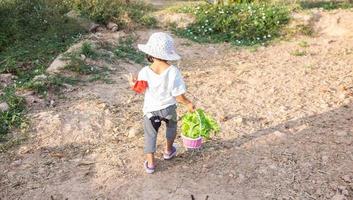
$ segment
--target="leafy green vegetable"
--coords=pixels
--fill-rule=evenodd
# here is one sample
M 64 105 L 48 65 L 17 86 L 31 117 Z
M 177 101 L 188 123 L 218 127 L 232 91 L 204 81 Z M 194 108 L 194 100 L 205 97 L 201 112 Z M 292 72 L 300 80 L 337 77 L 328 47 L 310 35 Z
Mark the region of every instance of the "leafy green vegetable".
M 195 139 L 201 136 L 206 139 L 209 139 L 212 132 L 217 134 L 220 130 L 220 128 L 216 121 L 206 114 L 205 113 L 202 109 L 198 109 L 194 112 L 185 114 L 182 119 L 182 134 L 187 137 Z

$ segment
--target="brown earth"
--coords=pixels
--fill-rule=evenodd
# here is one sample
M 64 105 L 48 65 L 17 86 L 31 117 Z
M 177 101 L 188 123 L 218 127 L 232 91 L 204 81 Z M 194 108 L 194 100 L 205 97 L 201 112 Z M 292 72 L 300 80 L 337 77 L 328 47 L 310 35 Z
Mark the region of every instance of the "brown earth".
M 110 76 L 114 83 L 95 82 L 84 86 L 77 86 L 65 92 L 65 99 L 57 99 L 54 107 L 34 107 L 28 116 L 31 120 L 30 139 L 0 155 L 0 199 L 191 199 L 191 195 L 198 199 L 262 199 L 353 199 L 353 28 L 350 21 L 353 17 L 352 11 L 335 11 L 330 13 L 322 12 L 316 24 L 318 34 L 314 37 L 297 37 L 255 49 L 238 48 L 225 44 L 199 44 L 175 37 L 178 49 L 183 59 L 178 65 L 183 73 L 188 89 L 188 95 L 198 107 L 203 108 L 220 122 L 223 132 L 213 140 L 206 143 L 201 151 L 189 152 L 181 148 L 181 139 L 176 139 L 180 147 L 178 157 L 170 161 L 162 161 L 163 132 L 159 135 L 158 165 L 156 173 L 152 175 L 145 174 L 142 165 L 144 159 L 141 125 L 143 97 L 131 92 L 123 75 L 142 67 L 124 62 L 116 63 L 111 67 L 117 68 Z M 140 37 L 139 42 L 145 42 L 150 34 L 159 30 L 145 30 L 137 32 Z M 107 40 L 117 33 L 97 33 L 96 41 Z M 181 116 L 186 110 L 180 106 L 178 111 Z M 297 56 L 296 51 L 304 52 L 302 56 Z

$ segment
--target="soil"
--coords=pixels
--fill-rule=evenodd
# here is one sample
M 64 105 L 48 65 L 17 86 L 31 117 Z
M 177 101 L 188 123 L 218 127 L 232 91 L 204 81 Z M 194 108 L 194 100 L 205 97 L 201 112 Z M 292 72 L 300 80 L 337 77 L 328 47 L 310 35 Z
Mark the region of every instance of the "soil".
M 221 133 L 213 139 L 205 143 L 200 151 L 186 151 L 177 137 L 179 155 L 171 161 L 162 161 L 164 138 L 162 130 L 158 137 L 157 172 L 148 176 L 143 170 L 143 134 L 141 128 L 143 97 L 135 94 L 130 90 L 124 74 L 138 70 L 141 66 L 124 62 L 116 63 L 112 66 L 116 68 L 110 76 L 114 83 L 95 82 L 73 87 L 65 92 L 65 98 L 55 99 L 55 106 L 33 106 L 28 116 L 31 122 L 28 140 L 0 155 L 0 199 L 173 199 L 177 200 L 194 199 L 198 200 L 243 199 L 353 199 L 353 28 L 350 21 L 353 16 L 352 11 L 321 12 L 320 20 L 316 21 L 317 33 L 314 37 L 297 36 L 287 41 L 278 41 L 265 47 L 253 48 L 238 48 L 225 44 L 199 44 L 174 36 L 177 48 L 183 59 L 178 64 L 188 86 L 188 95 L 198 107 L 204 109 L 218 120 L 222 127 Z M 136 33 L 139 37 L 139 42 L 146 42 L 150 33 L 162 30 L 141 30 Z M 101 35 L 95 40 L 107 40 L 120 33 L 95 33 Z M 178 112 L 180 117 L 187 110 L 179 105 Z M 305 51 L 304 55 L 298 56 L 294 51 Z M 331 27 L 341 27 L 341 31 Z M 341 19 L 332 22 L 337 17 Z

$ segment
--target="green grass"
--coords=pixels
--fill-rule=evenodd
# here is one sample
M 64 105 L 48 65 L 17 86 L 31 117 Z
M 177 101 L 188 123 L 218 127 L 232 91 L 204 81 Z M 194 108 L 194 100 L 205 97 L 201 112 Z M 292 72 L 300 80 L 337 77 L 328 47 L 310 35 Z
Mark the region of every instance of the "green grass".
M 296 50 L 292 52 L 291 51 L 291 55 L 296 56 L 303 56 L 307 55 L 307 52 L 306 51 L 298 50 L 299 49 Z
M 289 22 L 289 10 L 287 7 L 278 5 L 271 5 L 259 3 L 243 3 L 226 6 L 216 6 L 207 4 L 203 4 L 188 9 L 184 8 L 185 12 L 190 12 L 194 14 L 196 18 L 196 21 L 188 27 L 184 29 L 174 29 L 175 33 L 179 35 L 190 39 L 197 42 L 229 42 L 236 45 L 251 45 L 260 44 L 271 40 L 279 36 L 283 26 Z
M 86 57 L 95 59 L 96 57 L 97 59 L 98 55 L 93 48 L 91 43 L 87 42 L 84 42 L 82 45 L 81 50 L 81 54 L 82 54 Z
M 33 79 L 25 83 L 23 87 L 27 89 L 29 89 L 33 91 L 37 94 L 43 97 L 47 97 L 48 92 L 51 92 L 55 94 L 59 94 L 60 90 L 60 89 L 66 85 L 75 85 L 80 82 L 80 80 L 72 77 L 68 77 L 59 75 L 49 75 L 47 76 L 45 75 L 41 78 L 37 79 Z
M 32 79 L 38 75 L 45 74 L 46 69 L 56 56 L 66 50 L 72 44 L 80 39 L 81 35 L 87 32 L 75 21 L 64 16 L 68 10 L 62 2 L 58 0 L 1 0 L 0 3 L 0 68 L 0 73 L 10 73 L 17 76 L 15 83 L 8 87 L 2 89 L 4 94 L 1 96 L 1 100 L 7 102 L 10 106 L 10 110 L 1 114 L 0 127 L 0 135 L 4 136 L 9 131 L 14 128 L 20 127 L 23 123 L 25 119 L 24 115 L 26 111 L 25 103 L 23 99 L 15 94 L 16 90 L 31 89 L 44 96 L 48 90 L 59 87 L 64 82 L 70 82 L 61 77 L 50 77 L 46 80 L 36 81 Z
M 106 23 L 112 21 L 118 24 L 119 27 L 127 27 L 131 26 L 131 22 L 138 25 L 146 26 L 150 27 L 156 25 L 156 20 L 150 15 L 151 11 L 153 11 L 153 7 L 144 3 L 140 1 L 131 1 L 128 5 L 122 0 L 82 0 L 78 1 L 68 0 L 68 4 L 73 8 L 80 11 L 82 15 L 95 21 L 101 23 Z
M 353 8 L 353 3 L 351 3 L 343 1 L 302 1 L 300 2 L 300 6 L 303 10 L 304 9 L 322 8 L 326 10 L 341 9 L 346 9 Z
M 110 21 L 118 22 L 119 28 L 130 28 L 130 26 L 145 26 L 150 27 L 155 25 L 156 21 L 150 14 L 153 8 L 142 3 L 122 4 L 121 0 L 80 0 L 80 1 L 68 0 L 0 0 L 0 73 L 10 73 L 17 76 L 15 83 L 7 88 L 0 88 L 2 91 L 0 100 L 8 102 L 11 106 L 10 110 L 1 114 L 0 129 L 0 135 L 4 135 L 13 128 L 19 127 L 25 119 L 24 116 L 26 109 L 21 97 L 15 95 L 16 90 L 20 90 L 27 89 L 35 91 L 40 96 L 46 97 L 48 92 L 52 92 L 58 93 L 65 84 L 76 84 L 81 81 L 74 77 L 58 76 L 51 76 L 47 75 L 46 70 L 49 65 L 60 53 L 64 52 L 74 43 L 80 40 L 87 31 L 74 20 L 64 15 L 72 9 L 76 9 L 84 15 L 99 22 L 106 23 Z M 88 81 L 102 80 L 106 82 L 111 82 L 108 77 L 109 74 L 107 68 L 86 65 L 80 58 L 80 55 L 75 55 L 67 68 L 78 73 L 80 75 L 90 75 Z M 102 56 L 94 50 L 94 45 L 87 43 L 82 46 L 80 54 L 84 55 L 88 58 L 95 59 Z M 137 62 L 142 62 L 140 57 L 131 55 L 133 51 L 127 46 L 122 47 L 130 51 L 126 55 L 118 54 L 122 57 L 128 57 Z M 39 75 L 45 75 L 38 79 L 34 78 Z
M 6 102 L 9 106 L 9 110 L 4 112 L 0 112 L 0 143 L 4 138 L 5 134 L 11 129 L 15 127 L 19 127 L 24 120 L 23 116 L 25 111 L 25 100 L 21 97 L 17 96 L 15 93 L 15 88 L 13 87 L 8 87 L 3 89 L 3 93 L 0 97 L 0 102 Z
M 118 59 L 126 60 L 128 61 L 132 61 L 139 64 L 146 64 L 145 54 L 139 51 L 135 48 L 134 49 L 133 44 L 135 40 L 135 38 L 131 37 L 125 37 L 120 39 L 118 44 L 116 48 L 115 46 L 114 53 Z
M 309 44 L 305 41 L 300 41 L 298 44 L 299 46 L 304 48 L 309 47 Z

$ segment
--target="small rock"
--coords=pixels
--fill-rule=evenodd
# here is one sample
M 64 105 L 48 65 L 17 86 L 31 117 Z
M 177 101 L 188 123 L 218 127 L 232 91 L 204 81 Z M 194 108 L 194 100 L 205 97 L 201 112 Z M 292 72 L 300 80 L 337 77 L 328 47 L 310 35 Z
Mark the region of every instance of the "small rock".
M 39 75 L 38 75 L 33 78 L 33 81 L 43 81 L 47 80 L 48 76 L 47 78 L 47 75 L 43 74 Z
M 187 169 L 190 168 L 186 165 L 183 165 L 182 168 L 183 169 Z
M 235 120 L 236 123 L 238 124 L 242 124 L 244 121 L 245 120 L 241 117 L 237 117 Z
M 233 84 L 233 81 L 230 80 L 225 83 L 229 86 Z
M 115 32 L 118 30 L 118 25 L 116 23 L 110 22 L 107 24 L 107 28 L 112 31 Z
M 9 105 L 5 102 L 1 103 L 0 104 L 0 110 L 1 112 L 5 112 L 9 110 Z
M 351 103 L 351 100 L 349 99 L 345 99 L 343 102 L 343 104 L 347 104 L 346 105 Z
M 97 30 L 100 25 L 96 23 L 92 23 L 89 28 L 89 31 L 92 32 L 96 32 Z
M 320 107 L 325 109 L 330 107 L 331 106 L 327 103 L 324 103 L 320 105 Z
M 87 57 L 83 54 L 82 55 L 81 53 L 80 58 L 83 62 L 86 58 Z
M 350 183 L 351 183 L 353 178 L 349 175 L 344 175 L 342 178 L 345 182 Z
M 20 158 L 19 160 L 17 160 L 10 164 L 13 165 L 11 166 L 17 167 L 21 165 L 22 161 Z
M 339 99 L 343 99 L 341 100 L 348 98 L 348 97 L 345 93 L 341 93 L 339 96 Z
M 339 136 L 347 136 L 348 134 L 348 132 L 343 130 L 340 130 L 336 132 L 336 135 Z
M 333 196 L 331 200 L 347 200 L 344 195 L 341 194 L 337 194 Z
M 134 126 L 136 127 L 131 127 L 128 132 L 128 138 L 131 138 L 135 137 L 143 132 L 142 128 L 139 126 Z
M 118 27 L 115 27 L 110 30 L 113 32 L 117 32 L 119 30 Z
M 106 30 L 106 28 L 101 26 L 100 26 L 95 30 L 98 32 L 102 32 Z
M 322 156 L 322 162 L 327 163 L 329 159 L 329 157 L 327 156 Z
M 26 154 L 30 152 L 32 150 L 30 148 L 26 146 L 22 146 L 19 150 L 19 153 L 22 154 Z
M 222 122 L 228 121 L 229 120 L 229 116 L 223 115 L 222 115 L 220 119 Z
M 49 105 L 49 107 L 55 107 L 55 101 L 54 100 L 50 100 Z
M 336 40 L 329 39 L 325 41 L 326 44 L 330 44 L 336 42 Z
M 238 177 L 239 181 L 241 181 L 241 182 L 245 180 L 245 176 L 243 174 L 239 174 Z
M 290 109 L 286 106 L 280 106 L 280 110 L 283 112 L 288 111 Z

